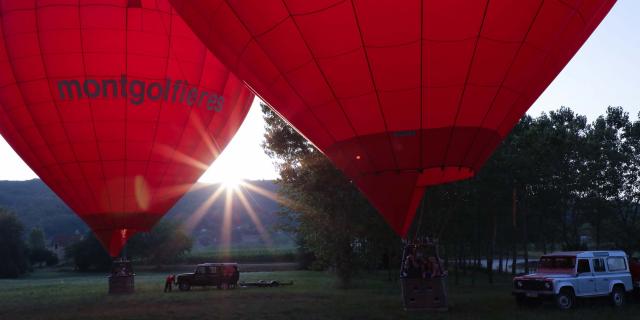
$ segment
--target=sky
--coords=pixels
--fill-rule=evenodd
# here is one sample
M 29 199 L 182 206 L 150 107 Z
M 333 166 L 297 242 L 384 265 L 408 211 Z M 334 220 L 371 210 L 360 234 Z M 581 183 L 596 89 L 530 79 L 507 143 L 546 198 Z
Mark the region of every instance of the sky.
M 528 113 L 534 116 L 565 106 L 572 108 L 577 113 L 586 115 L 589 121 L 604 113 L 608 106 L 622 106 L 630 115 L 632 120 L 636 120 L 640 109 L 640 0 L 619 0 L 613 9 L 572 60 L 532 106 Z M 246 119 L 232 141 L 209 169 L 200 177 L 200 182 L 219 182 L 245 180 L 273 179 L 278 176 L 270 158 L 265 155 L 261 145 L 264 133 L 264 125 L 258 98 L 253 103 Z M 0 180 L 29 180 L 37 177 L 0 136 Z

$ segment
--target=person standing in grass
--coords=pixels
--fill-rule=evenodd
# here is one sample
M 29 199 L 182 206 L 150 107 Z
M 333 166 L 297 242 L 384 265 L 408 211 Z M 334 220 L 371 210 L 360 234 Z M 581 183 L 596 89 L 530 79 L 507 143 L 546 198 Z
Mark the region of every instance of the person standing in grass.
M 170 292 L 172 291 L 172 287 L 175 279 L 175 275 L 171 274 L 166 278 L 164 292 Z
M 238 283 L 239 277 L 239 273 L 238 266 L 233 266 L 233 270 L 234 269 L 231 281 L 231 284 L 233 288 L 236 288 Z

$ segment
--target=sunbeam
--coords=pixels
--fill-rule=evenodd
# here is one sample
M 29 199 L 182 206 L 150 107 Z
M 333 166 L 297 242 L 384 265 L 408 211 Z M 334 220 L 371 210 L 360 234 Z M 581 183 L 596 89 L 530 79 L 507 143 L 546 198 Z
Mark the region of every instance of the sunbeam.
M 292 209 L 299 208 L 301 204 L 297 204 L 294 202 L 273 192 L 252 184 L 250 183 L 244 183 L 243 186 L 259 194 L 272 200 L 277 202 L 285 207 Z
M 249 216 L 256 227 L 262 239 L 269 248 L 271 248 L 273 244 L 270 236 L 264 227 L 259 217 L 243 193 L 241 188 L 238 188 L 235 192 L 244 208 L 246 209 Z
M 193 192 L 198 190 L 209 186 L 209 184 L 200 183 L 192 184 L 184 184 L 165 187 L 158 188 L 153 196 L 160 201 L 170 199 L 177 196 L 181 196 L 188 191 Z
M 233 206 L 233 193 L 231 189 L 227 189 L 219 188 L 225 191 L 225 200 L 224 209 L 223 222 L 221 226 L 222 244 L 221 248 L 224 255 L 228 257 L 230 250 L 232 226 Z
M 186 164 L 195 168 L 200 169 L 204 171 L 208 169 L 210 165 L 202 162 L 184 153 L 179 151 L 172 147 L 167 145 L 158 145 L 157 149 L 154 149 L 156 153 L 174 161 Z
M 206 214 L 207 212 L 219 197 L 224 189 L 219 187 L 211 196 L 206 199 L 206 201 L 201 204 L 196 210 L 183 224 L 183 226 L 187 231 L 191 232 L 202 219 Z

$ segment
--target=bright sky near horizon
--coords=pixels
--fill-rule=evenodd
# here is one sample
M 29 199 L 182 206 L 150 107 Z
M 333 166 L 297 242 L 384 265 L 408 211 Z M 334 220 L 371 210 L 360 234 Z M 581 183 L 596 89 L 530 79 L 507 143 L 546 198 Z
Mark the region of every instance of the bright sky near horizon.
M 578 53 L 529 110 L 529 114 L 536 116 L 543 112 L 556 109 L 562 106 L 571 107 L 575 112 L 586 115 L 590 121 L 603 114 L 608 106 L 623 106 L 633 120 L 637 119 L 640 106 L 640 0 L 620 0 Z M 264 128 L 259 102 L 256 98 L 246 119 L 230 144 L 200 179 L 201 182 L 217 182 L 235 180 L 249 180 L 272 179 L 278 176 L 272 162 L 264 153 L 261 146 L 263 140 Z M 37 177 L 0 136 L 0 180 L 27 180 Z

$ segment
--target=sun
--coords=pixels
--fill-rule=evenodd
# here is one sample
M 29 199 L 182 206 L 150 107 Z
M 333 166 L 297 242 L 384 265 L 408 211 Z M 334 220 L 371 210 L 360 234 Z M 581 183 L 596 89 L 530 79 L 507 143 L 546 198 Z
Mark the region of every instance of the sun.
M 221 184 L 224 189 L 231 190 L 238 190 L 240 186 L 245 182 L 242 178 L 235 176 L 229 176 L 222 179 Z

